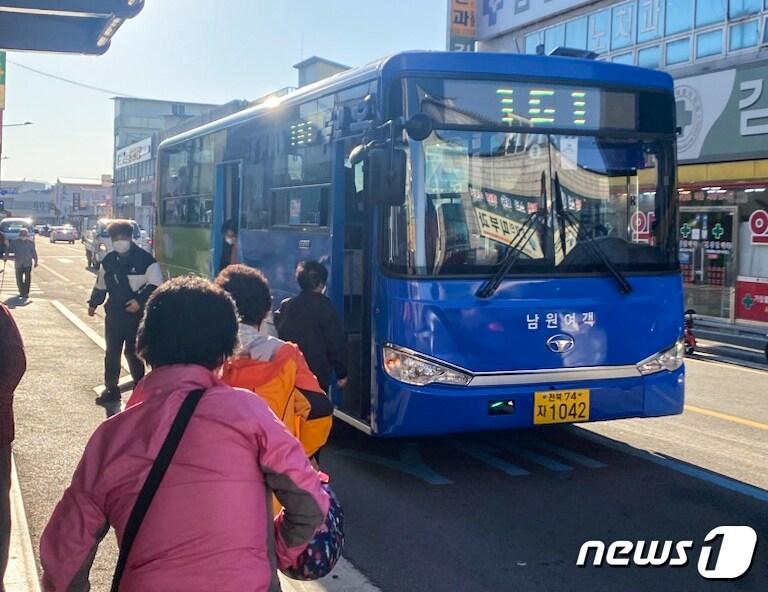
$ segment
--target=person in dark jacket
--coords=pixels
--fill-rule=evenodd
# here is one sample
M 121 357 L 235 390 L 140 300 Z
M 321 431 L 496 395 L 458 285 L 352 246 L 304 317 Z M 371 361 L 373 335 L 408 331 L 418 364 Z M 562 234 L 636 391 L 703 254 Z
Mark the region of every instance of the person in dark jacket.
M 219 272 L 222 271 L 227 267 L 237 262 L 236 252 L 237 244 L 237 234 L 234 222 L 232 220 L 228 220 L 223 224 L 222 229 L 223 242 L 222 246 L 221 257 L 219 264 Z
M 328 391 L 333 373 L 340 388 L 344 388 L 347 383 L 347 375 L 344 334 L 333 304 L 324 294 L 328 276 L 328 272 L 324 265 L 316 261 L 307 261 L 299 264 L 296 271 L 296 278 L 302 292 L 295 297 L 282 302 L 275 320 L 280 339 L 296 343 L 301 350 L 310 368 L 317 378 L 323 390 Z
M 15 390 L 26 370 L 26 360 L 23 343 L 17 327 L 9 310 L 4 304 L 0 303 L 0 454 L 0 592 L 4 591 L 3 578 L 8 561 L 11 530 L 10 488 L 11 482 L 11 445 L 14 439 L 13 399 Z
M 26 228 L 21 228 L 19 232 L 19 237 L 14 243 L 14 262 L 17 286 L 19 291 L 19 296 L 23 299 L 28 299 L 31 287 L 32 267 L 38 267 L 38 257 L 33 239 Z
M 107 229 L 114 249 L 105 256 L 89 301 L 88 316 L 94 316 L 96 309 L 109 296 L 105 306 L 105 339 L 106 343 L 105 364 L 105 392 L 95 399 L 97 404 L 107 404 L 120 402 L 119 379 L 123 349 L 135 384 L 144 376 L 145 370 L 143 363 L 136 354 L 135 347 L 136 336 L 144 307 L 152 291 L 163 282 L 161 268 L 151 254 L 141 248 L 132 241 L 133 228 L 130 222 L 117 220 L 111 223 Z

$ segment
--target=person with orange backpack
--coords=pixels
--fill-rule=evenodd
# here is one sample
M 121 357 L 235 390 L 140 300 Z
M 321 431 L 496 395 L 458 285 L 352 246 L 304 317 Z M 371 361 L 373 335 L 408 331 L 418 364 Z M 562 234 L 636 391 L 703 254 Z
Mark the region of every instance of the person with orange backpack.
M 301 351 L 297 345 L 260 332 L 260 327 L 270 310 L 272 302 L 268 281 L 259 270 L 240 264 L 235 264 L 224 268 L 214 282 L 230 294 L 236 302 L 240 322 L 238 335 L 239 345 L 234 355 L 224 364 L 222 378 L 228 385 L 253 391 L 265 400 L 275 414 L 301 443 L 307 455 L 312 458 L 327 441 L 332 423 L 333 405 L 307 364 Z

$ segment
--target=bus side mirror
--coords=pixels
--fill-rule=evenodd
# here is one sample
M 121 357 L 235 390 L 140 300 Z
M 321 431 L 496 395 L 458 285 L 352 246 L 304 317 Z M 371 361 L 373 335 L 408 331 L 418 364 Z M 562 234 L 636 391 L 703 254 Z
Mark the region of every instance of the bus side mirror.
M 405 152 L 400 149 L 394 149 L 389 146 L 368 149 L 364 163 L 364 186 L 366 198 L 370 205 L 399 206 L 405 204 L 405 193 L 407 165 Z

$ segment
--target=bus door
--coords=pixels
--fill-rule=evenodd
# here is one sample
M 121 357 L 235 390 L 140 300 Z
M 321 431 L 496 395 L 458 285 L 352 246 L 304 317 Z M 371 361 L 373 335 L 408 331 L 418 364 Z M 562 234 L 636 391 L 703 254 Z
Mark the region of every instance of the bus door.
M 242 166 L 242 160 L 222 162 L 216 166 L 215 192 L 213 206 L 213 220 L 211 236 L 211 276 L 215 277 L 220 272 L 224 237 L 221 229 L 225 223 L 232 223 L 237 233 L 239 229 L 240 211 L 242 188 L 241 176 Z
M 343 187 L 343 276 L 341 286 L 343 316 L 342 320 L 347 349 L 348 383 L 345 389 L 334 389 L 334 402 L 346 421 L 363 423 L 357 427 L 368 427 L 370 420 L 370 306 L 366 306 L 366 286 L 371 284 L 366 279 L 370 273 L 370 240 L 371 228 L 367 224 L 369 212 L 362 194 L 362 162 L 354 167 L 346 166 L 344 162 L 352 148 L 360 143 L 360 137 L 339 142 L 339 148 L 336 169 L 340 186 Z

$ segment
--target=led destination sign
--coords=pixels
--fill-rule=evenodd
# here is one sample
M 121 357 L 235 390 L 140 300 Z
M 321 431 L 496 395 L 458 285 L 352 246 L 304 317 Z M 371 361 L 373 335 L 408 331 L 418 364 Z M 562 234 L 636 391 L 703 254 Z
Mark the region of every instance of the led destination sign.
M 614 129 L 629 130 L 637 129 L 637 93 L 614 91 L 589 86 L 557 85 L 511 81 L 493 81 L 442 79 L 421 79 L 415 81 L 416 99 L 421 110 L 440 123 L 452 125 L 485 125 L 582 130 Z

